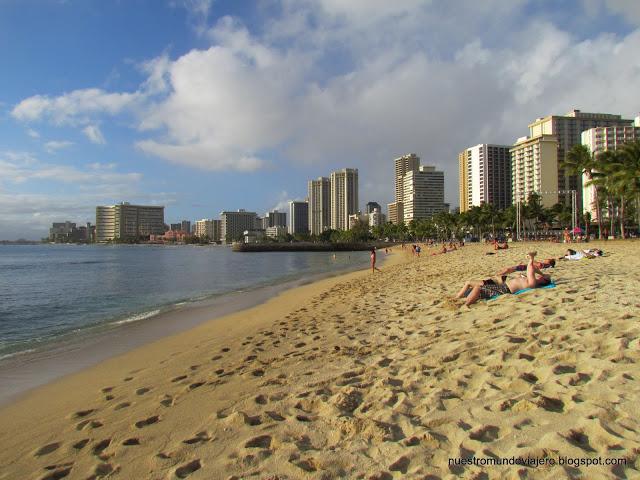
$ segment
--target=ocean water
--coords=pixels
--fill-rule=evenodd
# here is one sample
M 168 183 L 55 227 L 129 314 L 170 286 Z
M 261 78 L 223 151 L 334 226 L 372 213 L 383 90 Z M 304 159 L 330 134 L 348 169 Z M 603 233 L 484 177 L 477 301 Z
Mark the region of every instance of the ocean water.
M 191 304 L 237 292 L 249 295 L 258 288 L 345 270 L 367 267 L 368 252 L 337 252 L 335 260 L 330 252 L 289 252 L 237 253 L 226 247 L 124 245 L 120 246 L 80 245 L 0 245 L 0 360 L 44 348 L 57 341 L 80 336 L 88 332 L 110 331 L 135 322 L 141 322 L 176 308 L 187 308 Z

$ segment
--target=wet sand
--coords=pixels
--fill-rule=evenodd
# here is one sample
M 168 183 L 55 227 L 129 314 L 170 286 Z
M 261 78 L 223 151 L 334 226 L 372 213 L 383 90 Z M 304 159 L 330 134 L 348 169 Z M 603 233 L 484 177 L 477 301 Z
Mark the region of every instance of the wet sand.
M 604 248 L 608 257 L 561 263 L 551 271 L 558 287 L 505 296 L 464 309 L 451 299 L 466 279 L 487 277 L 503 267 L 524 261 L 526 251 L 537 248 L 540 258 L 560 255 L 565 247 L 557 244 L 522 244 L 486 257 L 491 248 L 476 244 L 444 255 L 405 258 L 399 248 L 381 273 L 356 272 L 288 290 L 266 303 L 155 342 L 38 389 L 0 411 L 0 478 L 222 478 L 320 479 L 343 478 L 383 479 L 402 478 L 633 478 L 639 475 L 640 427 L 637 411 L 640 400 L 639 292 L 640 242 L 608 242 L 588 244 Z M 478 458 L 625 459 L 625 465 L 567 466 L 488 466 L 455 464 L 455 458 Z

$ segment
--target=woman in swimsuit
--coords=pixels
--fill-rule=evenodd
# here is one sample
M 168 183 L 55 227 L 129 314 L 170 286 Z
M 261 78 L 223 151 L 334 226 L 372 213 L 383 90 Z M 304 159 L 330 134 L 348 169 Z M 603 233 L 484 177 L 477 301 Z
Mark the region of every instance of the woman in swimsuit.
M 534 288 L 546 285 L 551 282 L 551 277 L 542 273 L 537 267 L 534 260 L 536 252 L 531 252 L 527 254 L 529 260 L 527 266 L 527 271 L 526 276 L 514 278 L 507 280 L 506 274 L 499 279 L 489 279 L 478 282 L 466 282 L 464 286 L 456 296 L 458 298 L 462 298 L 466 297 L 465 305 L 468 306 L 474 303 L 479 299 L 488 299 L 498 295 L 515 293 L 526 288 Z

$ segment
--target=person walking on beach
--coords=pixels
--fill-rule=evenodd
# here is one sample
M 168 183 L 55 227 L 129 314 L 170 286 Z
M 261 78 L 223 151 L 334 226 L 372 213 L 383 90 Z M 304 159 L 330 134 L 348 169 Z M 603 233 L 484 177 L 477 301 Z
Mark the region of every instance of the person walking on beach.
M 381 270 L 375 266 L 376 262 L 376 250 L 374 246 L 371 250 L 370 256 L 371 262 L 372 273 L 375 273 L 376 270 L 379 271 Z

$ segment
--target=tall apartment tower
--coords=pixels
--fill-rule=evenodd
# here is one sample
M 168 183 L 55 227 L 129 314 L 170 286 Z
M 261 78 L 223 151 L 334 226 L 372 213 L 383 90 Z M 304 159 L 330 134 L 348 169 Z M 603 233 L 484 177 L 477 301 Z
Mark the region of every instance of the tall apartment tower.
M 503 209 L 511 205 L 512 201 L 511 188 L 512 181 L 511 176 L 511 167 L 510 146 L 487 144 L 481 144 L 468 148 L 459 154 L 458 158 L 459 164 L 460 192 L 460 212 L 468 211 L 472 206 L 479 206 L 484 203 L 493 205 L 499 209 Z
M 608 150 L 615 150 L 626 144 L 640 139 L 640 117 L 637 117 L 633 125 L 629 126 L 597 127 L 581 132 L 581 142 L 596 156 L 601 153 Z M 600 211 L 595 203 L 595 187 L 592 185 L 586 185 L 588 179 L 584 174 L 582 180 L 583 213 L 590 213 L 592 219 L 597 220 Z
M 350 229 L 349 216 L 358 212 L 358 169 L 345 168 L 331 173 L 330 179 L 331 201 L 331 228 L 337 230 L 346 230 Z
M 123 202 L 119 204 L 111 206 L 100 206 L 96 207 L 96 242 L 104 242 L 117 239 L 138 239 L 142 237 L 147 237 L 152 234 L 163 234 L 165 229 L 164 224 L 164 206 L 150 206 L 132 205 L 126 202 Z
M 581 201 L 582 183 L 582 177 L 566 175 L 562 165 L 566 158 L 567 154 L 572 147 L 581 143 L 581 132 L 596 127 L 631 126 L 634 120 L 624 119 L 620 115 L 599 113 L 589 113 L 574 109 L 563 116 L 552 115 L 537 119 L 529 125 L 529 137 L 533 139 L 545 135 L 553 135 L 557 137 L 557 183 L 551 190 L 577 190 L 578 209 L 582 205 Z M 569 195 L 559 198 L 569 202 Z M 546 163 L 544 156 L 541 162 Z
M 243 209 L 241 209 L 235 212 L 227 211 L 221 212 L 221 241 L 227 243 L 231 243 L 242 238 L 245 230 L 253 230 L 256 228 L 257 216 L 255 212 L 248 212 Z
M 269 211 L 265 216 L 267 220 L 267 227 L 286 227 L 286 212 L 281 212 L 277 210 Z
M 414 171 L 412 172 L 418 171 L 420 164 L 420 158 L 414 153 L 413 153 L 394 159 L 395 170 L 395 201 L 388 205 L 389 220 L 391 223 L 398 224 L 403 222 L 404 215 L 403 212 L 404 185 L 404 175 L 409 172 Z
M 207 236 L 211 241 L 218 242 L 220 241 L 220 237 L 221 221 L 213 219 L 201 219 L 203 220 L 196 221 L 194 225 L 194 236 L 200 237 Z
M 436 170 L 434 166 L 420 166 L 418 171 L 409 171 L 404 175 L 403 190 L 403 204 L 404 216 L 403 220 L 406 224 L 411 221 L 423 218 L 427 218 L 435 214 L 446 210 L 444 200 L 444 172 Z
M 308 181 L 308 222 L 310 231 L 312 235 L 319 235 L 330 228 L 331 222 L 331 213 L 330 182 L 329 178 L 323 177 Z
M 289 204 L 289 222 L 288 233 L 292 235 L 309 233 L 309 203 L 306 201 L 291 201 Z
M 550 192 L 555 192 L 558 184 L 558 140 L 556 136 L 543 134 L 533 138 L 525 137 L 519 138 L 510 150 L 511 157 L 512 197 L 513 203 L 520 201 L 526 201 L 531 193 Z M 559 202 L 559 197 L 557 193 L 549 193 L 541 195 L 541 204 L 548 208 Z

